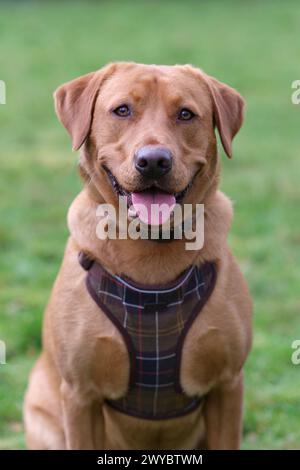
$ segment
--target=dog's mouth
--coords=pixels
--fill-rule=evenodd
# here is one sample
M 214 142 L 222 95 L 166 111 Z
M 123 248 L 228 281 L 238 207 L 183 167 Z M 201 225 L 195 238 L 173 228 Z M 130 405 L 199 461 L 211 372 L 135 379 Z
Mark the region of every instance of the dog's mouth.
M 103 166 L 114 191 L 119 196 L 127 197 L 128 215 L 131 218 L 139 217 L 142 222 L 148 225 L 162 225 L 169 219 L 176 204 L 181 203 L 184 198 L 193 185 L 194 177 L 182 191 L 175 193 L 166 192 L 156 185 L 152 185 L 140 191 L 130 192 L 123 188 L 110 170 L 105 166 Z

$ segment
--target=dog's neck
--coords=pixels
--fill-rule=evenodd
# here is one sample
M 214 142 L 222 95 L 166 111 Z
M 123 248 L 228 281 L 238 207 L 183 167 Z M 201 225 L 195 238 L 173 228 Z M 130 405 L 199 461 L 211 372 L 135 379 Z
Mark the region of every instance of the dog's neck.
M 232 216 L 232 209 L 231 204 L 227 197 L 218 190 L 208 196 L 204 203 L 205 212 L 204 233 L 204 247 L 199 251 L 186 250 L 185 240 L 176 240 L 165 243 L 159 243 L 147 240 L 117 239 L 98 239 L 96 232 L 96 228 L 99 221 L 96 212 L 99 202 L 95 201 L 88 189 L 84 188 L 71 205 L 68 215 L 68 224 L 71 236 L 79 251 L 84 251 L 99 262 L 112 273 L 120 275 L 124 274 L 135 281 L 150 284 L 165 283 L 174 279 L 185 269 L 192 264 L 207 261 L 218 260 L 226 245 L 226 239 Z

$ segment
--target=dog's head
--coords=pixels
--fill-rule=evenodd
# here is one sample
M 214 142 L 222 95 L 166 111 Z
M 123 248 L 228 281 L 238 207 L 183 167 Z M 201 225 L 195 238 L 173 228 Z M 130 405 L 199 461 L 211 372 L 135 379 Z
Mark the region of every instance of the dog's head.
M 59 118 L 71 136 L 74 151 L 83 146 L 81 164 L 83 173 L 107 202 L 116 204 L 118 195 L 127 196 L 129 204 L 165 203 L 171 207 L 176 202 L 201 202 L 209 189 L 217 186 L 218 166 L 215 126 L 218 129 L 223 147 L 229 158 L 232 154 L 232 140 L 242 125 L 244 102 L 241 96 L 233 89 L 191 66 L 161 66 L 130 63 L 113 63 L 99 70 L 62 85 L 55 93 L 56 110 Z

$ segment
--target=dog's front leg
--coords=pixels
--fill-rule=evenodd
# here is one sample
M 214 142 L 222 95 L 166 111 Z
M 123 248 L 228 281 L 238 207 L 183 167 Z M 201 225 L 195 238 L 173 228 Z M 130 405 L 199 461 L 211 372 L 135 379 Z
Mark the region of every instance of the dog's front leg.
M 211 391 L 206 400 L 204 408 L 204 414 L 206 429 L 206 444 L 208 449 L 219 450 L 239 450 L 242 430 L 243 400 L 243 375 L 241 372 L 240 375 L 230 382 L 221 385 Z
M 65 381 L 63 381 L 61 385 L 61 392 L 63 416 L 64 428 L 66 439 L 66 445 L 68 450 L 91 450 L 96 449 L 95 442 L 95 437 L 93 434 L 95 427 L 93 421 L 93 400 L 81 393 Z M 97 448 L 99 446 L 98 437 L 97 435 Z M 101 415 L 97 415 L 97 419 L 101 419 Z

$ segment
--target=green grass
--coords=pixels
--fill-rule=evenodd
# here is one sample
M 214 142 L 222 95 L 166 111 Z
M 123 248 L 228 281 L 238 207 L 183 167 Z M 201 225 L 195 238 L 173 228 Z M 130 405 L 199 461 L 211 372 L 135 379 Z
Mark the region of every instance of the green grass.
M 248 107 L 246 123 L 235 143 L 233 162 L 223 158 L 223 189 L 235 202 L 235 217 L 230 237 L 230 243 L 249 282 L 255 302 L 254 346 L 246 368 L 245 422 L 243 449 L 286 449 L 299 448 L 300 438 L 300 367 L 293 366 L 290 361 L 292 340 L 300 337 L 299 307 L 300 262 L 299 185 L 300 168 L 299 147 L 299 107 L 291 105 L 291 82 L 299 77 L 300 42 L 299 38 L 300 2 L 182 1 L 160 2 L 133 1 L 36 3 L 16 2 L 0 4 L 0 78 L 7 84 L 7 104 L 0 107 L 1 159 L 0 238 L 1 254 L 0 277 L 0 338 L 7 344 L 7 365 L 0 365 L 0 448 L 24 448 L 21 420 L 22 400 L 30 368 L 39 350 L 42 313 L 61 259 L 67 234 L 65 219 L 68 206 L 81 186 L 76 173 L 76 155 L 72 154 L 68 137 L 57 121 L 53 109 L 52 92 L 59 84 L 115 60 L 132 60 L 149 63 L 193 63 L 235 87 L 246 97 Z

